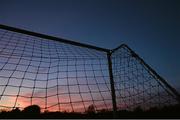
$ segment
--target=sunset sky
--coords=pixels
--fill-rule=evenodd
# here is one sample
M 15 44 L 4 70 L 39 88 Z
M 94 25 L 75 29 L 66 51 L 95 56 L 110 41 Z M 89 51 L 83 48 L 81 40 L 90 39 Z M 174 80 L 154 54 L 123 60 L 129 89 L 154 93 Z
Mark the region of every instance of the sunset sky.
M 179 0 L 12 0 L 0 0 L 0 24 L 3 24 L 50 35 L 68 39 L 101 47 L 112 49 L 123 43 L 127 44 L 137 53 L 164 78 L 168 81 L 169 84 L 173 86 L 180 92 L 180 52 L 180 35 L 179 37 L 180 29 L 180 4 Z M 43 74 L 48 72 L 46 67 L 51 66 L 57 66 L 58 64 L 57 60 L 55 60 L 50 64 L 45 60 L 37 70 L 37 67 L 32 67 L 26 68 L 26 66 L 21 65 L 20 69 L 28 69 L 29 71 L 39 71 Z M 55 79 L 53 78 L 57 76 L 52 74 L 50 76 L 44 75 L 33 76 L 33 73 L 29 73 L 24 76 L 33 80 L 36 78 L 39 80 L 46 80 L 49 78 Z M 45 48 L 43 55 L 51 55 L 51 57 L 56 57 L 57 55 L 53 53 L 53 49 L 49 53 Z M 36 43 L 27 42 L 30 46 L 24 54 L 30 55 L 29 49 L 32 50 L 32 46 Z M 23 86 L 32 86 L 31 81 L 24 80 Z M 34 66 L 38 66 L 39 62 L 28 63 L 28 60 L 21 63 L 30 64 Z M 1 71 L 0 75 L 7 76 L 11 74 L 11 72 Z M 56 84 L 56 80 L 52 80 L 49 87 L 51 87 Z M 50 45 L 61 50 L 55 43 L 50 43 Z M 18 73 L 13 73 L 15 77 L 24 77 Z M 36 84 L 45 87 L 44 81 Z M 9 88 L 15 95 L 18 89 L 12 91 L 13 88 Z M 27 100 L 22 99 L 21 103 L 25 105 Z M 72 63 L 75 67 L 75 64 L 79 64 L 81 70 L 81 61 L 78 63 Z M 8 69 L 16 67 L 12 65 L 7 66 Z M 39 97 L 44 92 L 37 93 L 36 93 Z M 98 61 L 95 62 L 91 61 L 91 65 L 97 63 Z M 92 72 L 92 66 L 87 66 Z M 5 105 L 8 99 L 6 98 L 3 104 Z M 27 92 L 21 94 L 28 94 L 28 90 L 23 90 Z M 41 43 L 46 46 L 48 42 Z M 77 88 L 72 88 L 73 90 L 77 92 Z M 6 59 L 1 59 L 1 62 L 6 61 Z M 56 67 L 52 70 L 59 71 Z M 9 43 L 9 46 L 13 45 L 15 43 Z M 62 62 L 61 68 L 65 63 L 67 62 Z M 100 78 L 103 80 L 109 80 L 106 78 Z M 36 46 L 41 44 L 37 41 Z M 107 85 L 104 89 L 108 91 Z M 21 83 L 15 82 L 12 85 Z M 0 45 L 5 46 L 5 42 Z M 36 61 L 41 61 L 37 57 Z M 75 72 L 70 74 L 75 76 Z M 62 83 L 66 84 L 66 79 Z M 53 93 L 53 89 L 48 93 Z M 88 95 L 83 97 L 88 99 Z M 26 41 L 21 43 L 25 45 Z M 88 74 L 92 76 L 93 72 Z M 51 100 L 57 100 L 57 97 Z M 13 51 L 5 51 L 9 53 Z M 88 88 L 83 88 L 81 89 L 85 90 Z M 109 95 L 105 95 L 108 99 Z M 37 54 L 42 51 L 37 51 Z M 78 53 L 78 50 L 73 52 Z M 90 89 L 95 89 L 94 86 Z M 103 65 L 105 62 L 101 61 Z M 104 68 L 106 68 L 107 66 L 105 64 Z M 109 104 L 110 100 L 106 102 Z M 29 38 L 25 36 L 25 39 Z M 0 89 L 4 89 L 1 86 Z M 13 99 L 9 99 L 10 102 Z M 68 47 L 64 49 L 69 49 Z M 83 73 L 78 73 L 82 75 Z

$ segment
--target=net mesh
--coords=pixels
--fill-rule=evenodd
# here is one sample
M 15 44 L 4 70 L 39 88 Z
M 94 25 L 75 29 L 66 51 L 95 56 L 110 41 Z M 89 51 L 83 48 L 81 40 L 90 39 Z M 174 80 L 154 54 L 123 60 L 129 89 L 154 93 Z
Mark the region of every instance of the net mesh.
M 46 110 L 51 111 L 84 112 L 88 110 L 88 107 L 93 105 L 96 111 L 105 110 L 112 110 L 112 100 L 108 66 L 107 53 L 100 51 L 78 46 L 63 43 L 55 41 L 6 30 L 0 28 L 0 109 L 13 109 L 17 107 L 21 109 L 34 104 L 39 105 L 42 111 Z M 118 110 L 127 109 L 131 110 L 140 105 L 144 109 L 156 106 L 162 106 L 176 103 L 176 101 L 172 95 L 167 91 L 165 86 L 158 81 L 156 76 L 152 75 L 150 71 L 143 66 L 136 57 L 133 56 L 128 48 L 124 46 L 112 53 L 112 63 L 115 91 Z
M 176 97 L 160 80 L 160 78 L 152 73 L 142 62 L 137 56 L 137 54 L 132 51 L 128 46 L 124 45 L 122 45 L 122 47 L 117 50 L 112 54 L 113 68 L 113 73 L 114 77 L 116 94 L 117 106 L 119 110 L 125 110 L 123 109 L 129 110 L 133 110 L 138 107 L 142 108 L 143 110 L 147 110 L 154 107 L 160 108 L 171 105 L 178 104 L 177 100 L 175 99 Z

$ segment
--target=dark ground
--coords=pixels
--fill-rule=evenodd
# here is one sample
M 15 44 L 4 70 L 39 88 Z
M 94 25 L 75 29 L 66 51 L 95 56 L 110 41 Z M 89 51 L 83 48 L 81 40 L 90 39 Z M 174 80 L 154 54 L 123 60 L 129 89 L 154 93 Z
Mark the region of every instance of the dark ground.
M 99 112 L 96 112 L 92 110 L 85 113 L 84 114 L 80 113 L 70 112 L 72 113 L 62 112 L 48 112 L 40 113 L 40 109 L 36 106 L 34 107 L 28 107 L 21 111 L 18 109 L 17 109 L 10 111 L 2 111 L 0 114 L 0 118 L 19 118 L 17 119 L 26 118 L 38 118 L 45 119 L 52 118 L 50 119 L 65 118 L 70 118 L 74 119 L 79 118 L 81 119 L 86 118 L 113 118 L 113 113 L 114 112 L 110 111 L 103 110 Z M 139 107 L 135 109 L 133 110 L 135 111 L 127 111 L 125 110 L 121 111 L 117 111 L 116 118 L 147 118 L 145 119 L 152 118 L 159 118 L 164 119 L 169 118 L 180 118 L 180 104 L 172 106 L 167 107 L 167 106 L 160 109 L 156 108 L 152 108 L 147 111 L 144 111 Z

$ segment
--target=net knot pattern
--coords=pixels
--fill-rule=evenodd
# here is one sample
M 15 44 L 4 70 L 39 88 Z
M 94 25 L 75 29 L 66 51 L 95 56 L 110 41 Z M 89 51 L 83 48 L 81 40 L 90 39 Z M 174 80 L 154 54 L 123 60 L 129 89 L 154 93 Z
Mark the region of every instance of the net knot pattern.
M 21 109 L 34 104 L 39 105 L 42 111 L 48 110 L 49 111 L 86 112 L 89 106 L 93 105 L 96 111 L 107 110 L 113 110 L 112 99 L 112 92 L 108 64 L 107 52 L 99 51 L 94 49 L 78 46 L 56 41 L 16 32 L 0 29 L 0 104 L 0 109 L 13 109 L 17 107 Z M 148 109 L 152 107 L 161 107 L 173 104 L 177 104 L 176 96 L 161 82 L 157 76 L 152 73 L 126 45 L 121 45 L 123 46 L 111 53 L 112 67 L 114 83 L 117 110 L 132 110 L 139 106 L 144 109 Z

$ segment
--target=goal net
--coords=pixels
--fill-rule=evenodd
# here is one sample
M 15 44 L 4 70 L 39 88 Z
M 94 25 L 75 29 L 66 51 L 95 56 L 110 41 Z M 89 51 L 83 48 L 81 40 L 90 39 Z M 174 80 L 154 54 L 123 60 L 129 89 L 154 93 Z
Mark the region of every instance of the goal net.
M 176 94 L 164 84 L 158 76 L 152 72 L 132 50 L 128 46 L 124 45 L 113 51 L 100 49 L 93 49 L 93 47 L 88 47 L 88 45 L 81 46 L 81 43 L 77 44 L 70 44 L 63 41 L 65 40 L 56 41 L 43 37 L 39 37 L 37 34 L 33 35 L 21 31 L 1 28 L 0 31 L 0 109 L 13 109 L 17 107 L 21 109 L 34 104 L 39 105 L 42 111 L 49 110 L 47 111 L 74 112 L 87 112 L 91 106 L 95 111 L 108 110 L 113 110 L 113 102 L 117 102 L 115 104 L 118 110 L 132 110 L 139 106 L 143 109 L 148 109 L 152 107 L 160 107 L 178 103 Z M 112 74 L 109 70 L 108 53 L 111 53 L 112 69 Z M 110 80 L 110 73 L 112 76 L 113 84 Z M 115 96 L 112 97 L 113 92 Z

